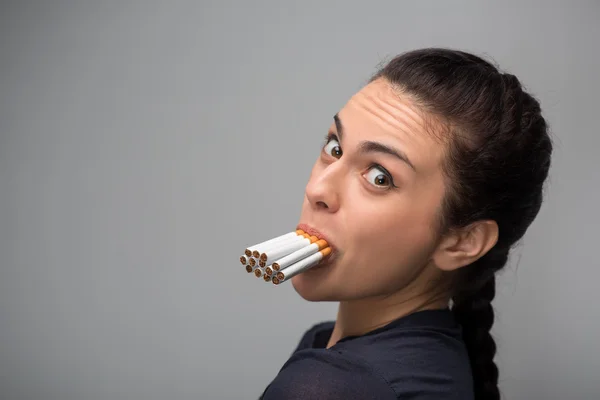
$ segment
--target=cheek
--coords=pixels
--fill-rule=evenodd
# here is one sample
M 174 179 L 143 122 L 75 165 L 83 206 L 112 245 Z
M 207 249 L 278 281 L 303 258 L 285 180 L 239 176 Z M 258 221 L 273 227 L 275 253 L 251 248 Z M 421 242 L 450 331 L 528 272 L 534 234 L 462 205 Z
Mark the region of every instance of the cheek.
M 361 258 L 367 258 L 371 260 L 394 258 L 398 263 L 403 264 L 402 259 L 414 252 L 419 253 L 419 249 L 425 246 L 432 239 L 432 233 L 429 227 L 431 222 L 427 215 L 419 213 L 414 210 L 410 212 L 402 212 L 388 213 L 380 212 L 359 214 L 360 220 L 355 226 L 361 227 L 356 232 L 355 244 L 357 249 L 360 249 Z
M 393 207 L 382 205 L 355 211 L 352 223 L 352 244 L 347 253 L 348 259 L 343 263 L 347 265 L 349 275 L 355 276 L 357 280 L 370 281 L 376 286 L 384 286 L 388 283 L 395 282 L 399 285 L 417 269 L 423 266 L 427 262 L 432 250 L 435 237 L 434 233 L 431 229 L 432 223 L 432 216 L 428 209 L 412 205 L 400 205 L 396 202 Z

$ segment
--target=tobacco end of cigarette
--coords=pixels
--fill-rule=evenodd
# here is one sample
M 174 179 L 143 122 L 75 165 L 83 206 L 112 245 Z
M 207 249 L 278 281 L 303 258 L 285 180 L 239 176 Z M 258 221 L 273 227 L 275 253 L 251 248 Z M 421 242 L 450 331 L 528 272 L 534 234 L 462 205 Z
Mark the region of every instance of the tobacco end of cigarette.
M 266 281 L 264 282 L 268 282 L 271 281 L 271 277 L 267 275 L 266 275 L 262 278 Z
M 250 265 L 246 265 L 246 270 L 248 273 L 252 273 L 253 270 L 251 266 Z
M 273 277 L 272 280 L 273 284 L 278 285 L 280 282 L 278 278 L 277 277 Z
M 279 280 L 283 280 L 285 277 L 283 273 L 282 272 L 278 272 L 276 276 L 277 279 Z
M 255 250 L 255 251 L 252 252 L 252 256 L 256 258 L 259 258 L 260 257 L 260 253 L 259 252 Z
M 329 256 L 327 255 L 331 254 L 331 247 L 328 247 L 320 251 L 323 256 L 324 257 Z
M 273 270 L 269 267 L 268 266 L 265 270 L 265 274 L 270 275 L 274 274 L 273 273 Z
M 280 269 L 280 265 L 277 263 L 273 263 L 272 265 L 272 269 L 276 271 L 279 271 Z
M 246 265 L 246 260 L 245 256 L 241 256 L 240 259 L 240 261 L 242 265 Z
M 257 278 L 260 278 L 262 275 L 262 273 L 260 269 L 256 269 L 255 268 L 254 273 Z
M 251 257 L 252 256 L 252 252 L 248 249 L 247 250 L 246 248 L 244 252 L 247 257 Z
M 266 253 L 262 253 L 261 255 L 260 253 L 260 258 L 258 259 L 265 261 L 267 260 L 267 255 Z
M 254 267 L 256 264 L 256 262 L 254 258 L 250 258 L 248 262 L 250 266 Z
M 259 261 L 259 266 L 264 268 L 266 266 L 266 262 L 262 260 Z

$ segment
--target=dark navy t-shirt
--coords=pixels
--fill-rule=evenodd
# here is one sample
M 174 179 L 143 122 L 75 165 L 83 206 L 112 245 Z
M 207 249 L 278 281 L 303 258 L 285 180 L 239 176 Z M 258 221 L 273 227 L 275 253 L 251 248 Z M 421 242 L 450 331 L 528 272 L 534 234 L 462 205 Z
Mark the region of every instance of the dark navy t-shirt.
M 471 369 L 466 349 L 461 337 L 461 329 L 449 309 L 420 311 L 401 318 L 364 335 L 343 338 L 330 348 L 325 348 L 333 330 L 334 322 L 325 322 L 315 325 L 305 333 L 296 349 L 275 378 L 262 394 L 261 400 L 384 400 L 403 399 L 426 400 L 473 400 Z

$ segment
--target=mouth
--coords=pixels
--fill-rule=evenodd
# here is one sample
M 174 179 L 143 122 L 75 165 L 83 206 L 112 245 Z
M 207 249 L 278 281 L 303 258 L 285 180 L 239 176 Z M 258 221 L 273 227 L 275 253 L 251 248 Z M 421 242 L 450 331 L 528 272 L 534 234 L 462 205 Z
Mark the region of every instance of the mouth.
M 302 223 L 298 225 L 296 229 L 299 229 L 312 236 L 316 236 L 317 238 L 325 240 L 331 249 L 332 250 L 330 255 L 325 260 L 329 259 L 333 258 L 333 257 L 336 252 L 336 248 L 335 246 L 326 235 L 322 233 L 315 228 L 303 223 Z

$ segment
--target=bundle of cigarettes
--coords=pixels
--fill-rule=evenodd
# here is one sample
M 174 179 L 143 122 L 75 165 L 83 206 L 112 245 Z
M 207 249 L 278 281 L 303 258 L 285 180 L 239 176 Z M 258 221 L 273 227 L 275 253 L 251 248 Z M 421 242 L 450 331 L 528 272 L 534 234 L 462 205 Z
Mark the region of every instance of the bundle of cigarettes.
M 301 230 L 296 230 L 255 245 L 248 247 L 240 258 L 240 261 L 248 273 L 252 273 L 258 278 L 263 278 L 265 282 L 271 282 L 278 285 L 307 270 L 317 265 L 331 253 L 331 249 L 326 241 L 310 235 Z

